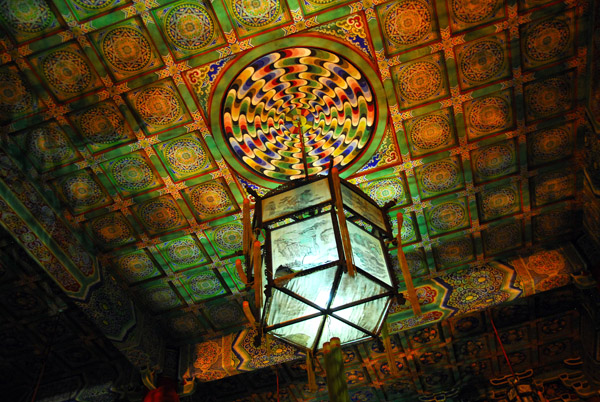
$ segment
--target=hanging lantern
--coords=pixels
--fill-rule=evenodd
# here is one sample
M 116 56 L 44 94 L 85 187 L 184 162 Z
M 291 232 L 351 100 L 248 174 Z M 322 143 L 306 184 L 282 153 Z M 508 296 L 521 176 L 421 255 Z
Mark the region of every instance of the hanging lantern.
M 385 241 L 392 239 L 392 231 L 386 208 L 381 208 L 357 187 L 339 177 L 334 167 L 328 176 L 314 176 L 290 182 L 275 189 L 263 196 L 253 195 L 256 201 L 253 220 L 250 225 L 248 203 L 244 203 L 244 251 L 246 270 L 238 263 L 239 275 L 252 284 L 255 291 L 254 312 L 245 304 L 245 313 L 259 330 L 259 336 L 268 333 L 305 350 L 316 351 L 333 336 L 339 338 L 342 345 L 363 340 L 370 337 L 377 338 L 382 328 L 393 297 L 398 297 L 401 304 L 405 301 L 397 291 L 398 285 L 392 269 Z

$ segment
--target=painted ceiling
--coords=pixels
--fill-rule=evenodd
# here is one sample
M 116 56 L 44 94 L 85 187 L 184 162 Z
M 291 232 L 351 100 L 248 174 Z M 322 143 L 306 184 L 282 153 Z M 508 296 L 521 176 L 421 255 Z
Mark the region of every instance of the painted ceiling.
M 403 211 L 402 242 L 425 314 L 415 318 L 407 307 L 395 306 L 388 320 L 394 333 L 566 284 L 570 278 L 561 270 L 570 251 L 549 252 L 530 270 L 496 262 L 500 259 L 566 238 L 579 229 L 583 180 L 581 150 L 583 132 L 590 124 L 585 112 L 593 2 L 585 0 L 403 0 L 381 1 L 289 0 L 181 0 L 0 0 L 0 103 L 3 149 L 64 219 L 67 232 L 93 239 L 95 253 L 141 309 L 152 315 L 171 344 L 191 343 L 241 331 L 247 325 L 240 304 L 249 294 L 235 272 L 234 263 L 242 246 L 241 206 L 249 188 L 259 194 L 304 174 L 302 156 L 304 148 L 310 174 L 326 173 L 331 161 L 351 181 L 382 205 L 394 200 L 391 216 L 394 227 L 396 212 Z M 62 249 L 69 249 L 69 234 L 50 233 Z M 530 271 L 526 284 L 516 277 Z M 77 292 L 65 279 L 63 290 Z M 43 216 L 34 216 L 44 228 Z

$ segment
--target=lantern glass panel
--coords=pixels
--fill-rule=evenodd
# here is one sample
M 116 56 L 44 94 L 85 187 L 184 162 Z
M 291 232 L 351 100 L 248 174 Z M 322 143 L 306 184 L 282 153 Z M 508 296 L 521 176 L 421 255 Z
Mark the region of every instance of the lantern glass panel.
M 315 346 L 320 326 L 323 320 L 323 316 L 319 316 L 287 326 L 275 329 L 271 333 L 287 340 L 301 347 L 311 349 Z
M 275 273 L 273 277 L 277 278 L 292 273 L 302 271 L 339 260 L 338 252 L 331 213 L 323 214 L 275 229 L 271 233 L 272 266 Z
M 324 309 L 326 308 L 332 291 L 332 286 L 334 282 L 338 266 L 334 266 L 334 267 L 323 269 L 304 276 L 295 277 L 291 279 L 286 283 L 281 286 L 312 302 Z M 271 308 L 277 308 L 276 305 Z
M 351 241 L 352 253 L 354 261 L 354 265 L 362 269 L 390 286 L 392 282 L 387 267 L 383 249 L 380 240 L 359 227 L 359 226 L 349 221 L 348 230 Z
M 278 290 L 273 290 L 273 295 L 267 316 L 267 325 L 269 326 L 279 324 L 284 322 L 314 314 L 319 312 L 318 310 Z
M 351 189 L 349 187 L 342 183 L 341 188 L 341 192 L 344 205 L 351 209 L 355 212 L 379 227 L 384 230 L 387 230 L 386 227 L 383 214 L 380 209 L 365 198 Z
M 354 278 L 347 274 L 343 274 L 339 285 L 331 307 L 334 308 L 342 306 L 358 300 L 364 299 L 387 292 L 388 290 L 361 274 L 357 272 Z
M 320 339 L 320 344 L 329 340 L 333 337 L 339 337 L 342 344 L 354 341 L 363 340 L 369 336 L 363 332 L 337 319 L 330 316 L 327 316 L 323 330 L 323 333 Z
M 262 218 L 263 222 L 268 222 L 304 209 L 310 207 L 315 206 L 327 201 L 331 200 L 331 194 L 329 186 L 329 182 L 327 178 L 315 181 L 266 198 L 262 202 Z
M 370 332 L 377 332 L 378 327 L 390 298 L 381 298 L 366 303 L 334 312 L 333 314 L 349 321 Z

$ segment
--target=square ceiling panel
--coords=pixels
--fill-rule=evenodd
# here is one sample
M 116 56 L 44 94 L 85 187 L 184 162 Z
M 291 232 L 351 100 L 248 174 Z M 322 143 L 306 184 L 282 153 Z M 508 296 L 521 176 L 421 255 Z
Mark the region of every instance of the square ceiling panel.
M 156 82 L 132 91 L 127 94 L 127 99 L 131 107 L 136 113 L 146 134 L 150 135 L 167 130 L 186 123 L 190 122 L 191 118 L 186 105 L 183 101 L 175 83 L 170 79 Z
M 386 54 L 392 55 L 418 47 L 439 39 L 440 35 L 437 22 L 437 18 L 434 1 L 430 0 L 409 0 L 407 1 L 390 1 L 380 5 L 376 8 L 379 19 L 385 40 Z
M 152 11 L 163 36 L 176 60 L 180 60 L 195 55 L 203 53 L 221 46 L 225 43 L 225 39 L 211 5 L 207 2 L 201 1 L 179 1 Z
M 46 86 L 56 97 L 60 101 L 62 101 L 78 97 L 85 93 L 98 89 L 104 86 L 97 72 L 95 67 L 90 61 L 87 56 L 78 43 L 71 42 L 29 57 L 29 61 L 43 81 Z
M 99 152 L 124 144 L 134 141 L 135 137 L 131 128 L 130 122 L 133 117 L 125 118 L 124 112 L 126 109 L 125 105 L 117 106 L 113 100 L 108 100 L 82 110 L 71 113 L 69 118 L 87 145 L 90 151 L 94 153 Z
M 404 120 L 404 129 L 413 158 L 417 158 L 432 153 L 451 148 L 457 145 L 456 129 L 454 122 L 454 114 L 451 108 L 446 108 L 438 111 L 431 112 L 424 115 L 410 119 Z
M 160 253 L 171 269 L 175 272 L 202 265 L 204 265 L 211 261 L 204 248 L 195 236 L 189 235 L 182 237 L 159 244 L 156 246 Z
M 147 31 L 141 21 L 137 18 L 133 18 L 116 24 L 95 32 L 91 36 L 91 40 L 101 57 L 105 62 L 108 70 L 116 81 L 124 80 L 155 69 L 162 67 L 163 63 Z
M 118 191 L 122 197 L 130 197 L 134 195 L 161 187 L 163 183 L 154 165 L 143 150 L 118 157 L 109 161 L 102 163 L 101 166 L 113 185 Z
M 394 78 L 400 109 L 409 109 L 420 105 L 447 97 L 450 95 L 444 58 L 442 53 L 436 53 L 393 67 L 391 73 Z

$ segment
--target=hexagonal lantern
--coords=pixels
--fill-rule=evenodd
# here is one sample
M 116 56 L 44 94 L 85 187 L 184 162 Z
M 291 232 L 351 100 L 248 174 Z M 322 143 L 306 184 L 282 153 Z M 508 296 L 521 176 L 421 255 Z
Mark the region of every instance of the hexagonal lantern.
M 290 182 L 275 189 L 261 197 L 254 193 L 256 203 L 251 229 L 247 201 L 244 210 L 244 251 L 246 267 L 245 279 L 253 284 L 255 291 L 254 316 L 261 333 L 269 333 L 298 347 L 316 352 L 323 343 L 334 337 L 339 337 L 343 345 L 379 335 L 393 297 L 403 298 L 397 293 L 398 285 L 391 267 L 385 239 L 392 239 L 392 231 L 386 208 L 380 207 L 357 187 L 339 177 L 334 167 L 328 176 L 314 176 Z

